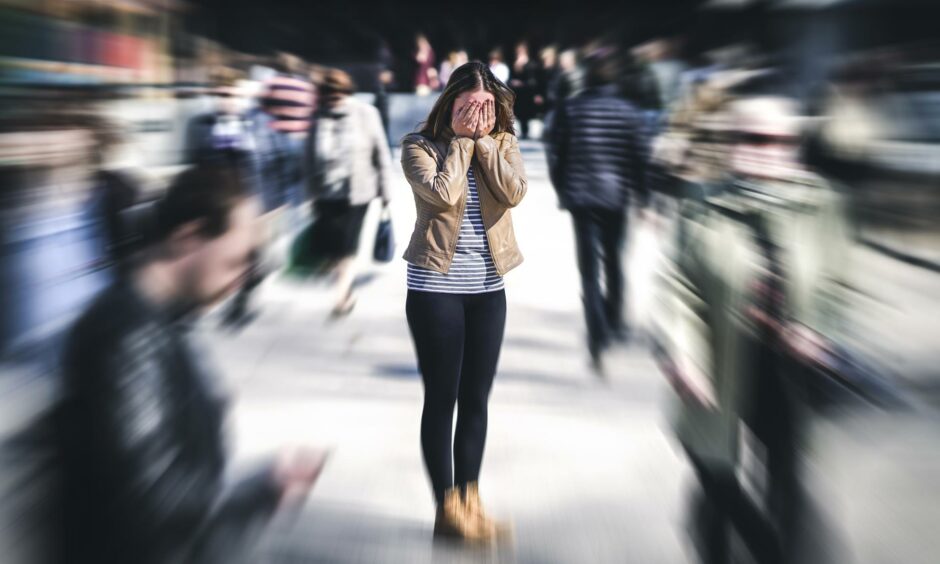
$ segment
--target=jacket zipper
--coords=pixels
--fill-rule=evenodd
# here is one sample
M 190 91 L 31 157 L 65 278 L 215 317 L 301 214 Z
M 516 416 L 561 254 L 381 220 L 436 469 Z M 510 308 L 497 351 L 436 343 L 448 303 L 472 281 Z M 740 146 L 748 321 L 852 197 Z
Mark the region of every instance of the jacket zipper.
M 478 180 L 478 198 L 480 202 L 481 210 L 481 215 L 483 219 L 485 233 L 488 245 L 489 253 L 496 269 L 498 274 L 502 277 L 504 275 L 502 268 L 496 256 L 492 242 L 490 238 L 490 227 L 487 226 L 485 207 L 483 203 L 484 198 L 479 195 L 486 190 L 480 190 L 479 185 L 480 180 Z M 481 181 L 485 182 L 487 181 L 483 180 Z
M 460 228 L 463 220 L 465 210 L 468 191 L 469 189 L 468 182 L 465 175 L 462 182 L 465 184 L 465 188 L 461 197 L 461 203 L 459 212 L 457 218 L 456 234 L 450 248 L 448 257 L 447 270 L 448 274 L 453 260 L 460 232 Z

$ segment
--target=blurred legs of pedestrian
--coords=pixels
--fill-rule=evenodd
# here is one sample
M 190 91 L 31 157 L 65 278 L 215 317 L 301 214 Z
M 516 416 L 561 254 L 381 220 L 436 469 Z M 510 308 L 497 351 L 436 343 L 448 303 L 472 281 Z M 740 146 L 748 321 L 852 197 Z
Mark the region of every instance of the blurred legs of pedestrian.
M 786 552 L 796 546 L 796 531 L 803 506 L 803 492 L 799 477 L 799 425 L 800 417 L 797 385 L 800 368 L 772 347 L 765 344 L 760 347 L 751 413 L 745 416 L 747 424 L 753 431 L 755 439 L 762 444 L 765 455 L 763 466 L 766 470 L 765 488 L 766 512 L 770 521 L 778 532 L 782 549 Z
M 261 252 L 255 249 L 252 253 L 250 267 L 243 284 L 236 294 L 229 303 L 223 315 L 222 324 L 226 327 L 233 329 L 238 329 L 245 326 L 257 317 L 258 313 L 257 309 L 252 306 L 252 297 L 257 287 L 263 282 L 266 275 L 261 259 Z
M 356 302 L 354 283 L 356 275 L 356 257 L 359 245 L 361 231 L 368 204 L 352 205 L 347 199 L 338 200 L 318 200 L 314 201 L 315 231 L 313 243 L 315 247 L 314 254 L 333 261 L 332 269 L 337 297 L 330 315 L 335 318 L 345 316 L 351 312 Z
M 701 494 L 692 510 L 694 534 L 700 559 L 704 564 L 728 564 L 732 563 L 731 538 L 732 527 L 740 536 L 759 564 L 777 564 L 782 562 L 780 544 L 774 529 L 755 504 L 742 489 L 732 467 L 719 463 L 710 463 L 687 450 L 702 490 Z
M 291 233 L 292 210 L 290 206 L 282 206 L 262 216 L 261 220 L 263 227 L 262 243 L 251 253 L 251 265 L 242 285 L 236 294 L 230 301 L 222 316 L 222 324 L 230 329 L 237 330 L 252 322 L 260 314 L 259 307 L 253 303 L 258 288 L 264 281 L 277 267 L 271 255 L 273 249 L 281 237 Z
M 529 124 L 530 120 L 526 117 L 517 117 L 517 121 L 519 126 L 520 135 L 519 139 L 529 139 Z
M 627 327 L 623 316 L 625 279 L 623 272 L 621 253 L 625 239 L 626 217 L 621 210 L 593 209 L 574 209 L 572 213 L 576 242 L 578 263 L 582 287 L 582 296 L 588 333 L 588 346 L 594 368 L 601 370 L 601 355 L 614 339 L 623 340 L 627 339 Z M 603 268 L 604 288 L 601 288 L 601 268 Z
M 349 313 L 354 307 L 356 300 L 354 285 L 356 274 L 356 256 L 348 256 L 339 260 L 334 268 L 336 295 L 335 304 L 331 314 L 335 317 L 340 317 Z

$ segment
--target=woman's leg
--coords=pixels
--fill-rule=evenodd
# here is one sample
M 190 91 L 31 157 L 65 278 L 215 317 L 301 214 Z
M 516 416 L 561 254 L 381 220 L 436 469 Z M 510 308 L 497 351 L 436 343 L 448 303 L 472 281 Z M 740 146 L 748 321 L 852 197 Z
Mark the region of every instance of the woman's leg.
M 352 308 L 355 298 L 353 287 L 356 275 L 356 255 L 340 258 L 335 267 L 336 286 L 335 287 L 335 296 L 333 315 L 340 315 L 348 313 Z
M 340 231 L 337 246 L 337 250 L 340 257 L 335 267 L 336 283 L 336 298 L 333 315 L 342 315 L 350 312 L 355 302 L 354 284 L 357 273 L 357 257 L 363 223 L 368 204 L 348 206 L 343 213 L 344 225 Z
M 505 291 L 499 291 L 467 296 L 466 329 L 458 398 L 458 413 L 454 445 L 455 484 L 461 487 L 478 480 L 484 451 L 487 427 L 487 407 L 489 395 L 496 371 L 503 338 L 506 315 L 506 304 Z
M 445 491 L 453 486 L 453 461 L 452 440 L 453 412 L 457 398 L 462 358 L 464 353 L 464 307 L 463 296 L 440 293 L 409 291 L 406 304 L 406 314 L 414 343 L 425 392 L 421 426 L 421 443 L 426 466 L 437 503 L 443 503 Z

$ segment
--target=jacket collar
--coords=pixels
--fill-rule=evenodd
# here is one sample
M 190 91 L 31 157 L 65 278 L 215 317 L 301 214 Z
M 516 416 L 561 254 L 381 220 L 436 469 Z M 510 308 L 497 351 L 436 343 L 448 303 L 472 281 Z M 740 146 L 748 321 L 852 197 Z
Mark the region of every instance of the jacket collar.
M 602 84 L 604 85 L 599 85 L 587 87 L 584 91 L 584 94 L 589 95 L 616 96 L 619 92 L 619 87 L 615 84 Z

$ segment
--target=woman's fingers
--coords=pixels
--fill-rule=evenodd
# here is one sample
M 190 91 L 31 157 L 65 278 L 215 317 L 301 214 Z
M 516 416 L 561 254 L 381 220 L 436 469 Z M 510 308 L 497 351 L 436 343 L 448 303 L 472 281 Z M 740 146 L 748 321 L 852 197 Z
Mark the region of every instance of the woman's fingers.
M 477 112 L 476 106 L 476 102 L 470 102 L 465 106 L 466 110 L 467 110 L 462 119 L 463 125 L 467 126 L 472 122 Z
M 456 117 L 456 121 L 461 123 L 465 123 L 469 115 L 473 105 L 472 101 L 462 106 L 458 111 Z

